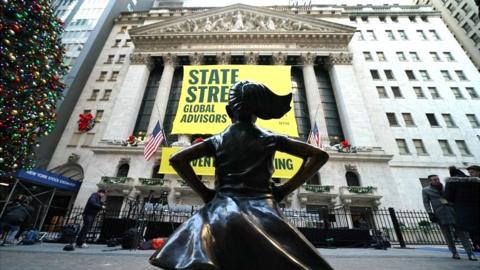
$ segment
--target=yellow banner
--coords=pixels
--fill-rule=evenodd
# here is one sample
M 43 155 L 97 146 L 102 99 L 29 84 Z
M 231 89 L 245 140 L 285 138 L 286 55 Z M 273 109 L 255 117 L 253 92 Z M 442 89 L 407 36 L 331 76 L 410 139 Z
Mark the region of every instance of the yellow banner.
M 276 152 L 274 160 L 274 166 L 275 170 L 272 177 L 277 178 L 291 178 L 299 169 L 302 163 L 302 159 L 285 153 L 280 152 Z M 196 174 L 199 175 L 211 176 L 215 175 L 214 158 L 210 157 L 204 157 L 197 160 L 192 161 L 191 164 Z M 159 173 L 166 174 L 176 174 L 175 170 L 170 166 L 169 161 L 169 157 L 177 152 L 183 148 L 177 147 L 162 147 L 161 160 L 159 171 Z
M 230 124 L 230 120 L 226 112 L 225 106 L 227 105 L 230 86 L 234 83 L 241 80 L 250 80 L 264 84 L 277 94 L 284 95 L 291 92 L 291 83 L 290 66 L 270 66 L 248 65 L 207 65 L 205 66 L 184 66 L 184 72 L 181 93 L 178 107 L 175 119 L 173 125 L 172 134 L 216 134 L 221 132 Z M 298 137 L 298 134 L 292 99 L 291 110 L 280 119 L 264 120 L 258 119 L 257 123 L 259 126 L 271 131 L 293 137 Z

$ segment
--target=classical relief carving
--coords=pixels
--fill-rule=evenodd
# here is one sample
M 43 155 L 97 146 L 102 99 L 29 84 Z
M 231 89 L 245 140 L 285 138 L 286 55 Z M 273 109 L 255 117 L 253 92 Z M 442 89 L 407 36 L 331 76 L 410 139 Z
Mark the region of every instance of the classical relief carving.
M 259 14 L 251 12 L 239 10 L 240 11 L 232 12 L 225 14 L 219 14 L 205 18 L 191 19 L 168 26 L 160 30 L 162 32 L 221 32 L 262 31 L 300 31 L 317 30 L 325 31 L 329 30 L 322 27 L 313 27 L 310 23 L 299 21 L 295 21 L 288 18 L 274 17 L 269 15 Z
M 190 55 L 189 56 L 190 64 L 193 65 L 201 65 L 203 61 L 203 54 L 200 54 L 196 52 Z
M 253 65 L 257 64 L 258 57 L 258 53 L 255 53 L 251 52 L 246 54 L 245 55 L 245 64 L 248 64 Z
M 175 54 L 168 53 L 163 55 L 162 54 L 163 61 L 165 65 L 175 65 L 177 60 L 177 58 Z
M 301 57 L 301 61 L 303 65 L 313 65 L 315 61 L 316 57 L 316 55 L 309 52 L 305 54 L 302 54 Z
M 287 60 L 287 55 L 281 52 L 277 52 L 279 53 L 274 53 L 273 56 L 273 60 L 275 65 L 281 65 L 285 64 L 286 58 Z
M 328 61 L 333 65 L 351 65 L 353 57 L 351 53 L 331 53 L 330 55 L 329 53 Z
M 230 62 L 231 57 L 230 53 L 227 53 L 223 52 L 219 54 L 217 54 L 217 63 L 220 64 L 229 64 Z
M 133 65 L 145 65 L 150 69 L 152 69 L 154 65 L 154 63 L 152 58 L 149 54 L 145 54 L 135 53 L 130 55 L 130 64 Z

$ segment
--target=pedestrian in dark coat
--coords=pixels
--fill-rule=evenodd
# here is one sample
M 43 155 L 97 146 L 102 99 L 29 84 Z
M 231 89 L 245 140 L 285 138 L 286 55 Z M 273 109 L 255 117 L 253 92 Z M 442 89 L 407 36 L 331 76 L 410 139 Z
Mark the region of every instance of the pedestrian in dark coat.
M 446 179 L 445 196 L 449 202 L 453 203 L 455 212 L 456 230 L 457 236 L 460 238 L 464 237 L 467 238 L 468 246 L 464 247 L 470 260 L 477 260 L 473 253 L 473 248 L 469 240 L 469 231 L 474 231 L 476 226 L 478 225 L 479 216 L 480 194 L 480 179 L 475 177 L 450 177 Z
M 469 231 L 474 247 L 474 251 L 479 252 L 480 252 L 480 219 L 479 214 L 480 216 L 480 210 L 479 210 L 475 212 L 476 216 L 472 221 L 476 222 L 473 228 L 473 231 Z M 471 177 L 476 177 L 480 179 L 480 166 L 476 165 L 472 165 L 467 168 L 467 170 L 469 173 Z M 480 189 L 479 191 L 477 187 L 475 198 L 477 198 L 477 202 L 476 201 L 477 209 L 480 209 L 480 203 L 478 200 L 480 200 Z
M 88 232 L 91 228 L 93 224 L 95 218 L 97 214 L 100 210 L 104 209 L 103 198 L 105 197 L 106 193 L 105 189 L 101 189 L 97 192 L 92 194 L 91 195 L 88 200 L 84 210 L 83 217 L 83 225 L 77 238 L 76 246 L 82 248 L 89 247 L 85 243 L 86 236 Z

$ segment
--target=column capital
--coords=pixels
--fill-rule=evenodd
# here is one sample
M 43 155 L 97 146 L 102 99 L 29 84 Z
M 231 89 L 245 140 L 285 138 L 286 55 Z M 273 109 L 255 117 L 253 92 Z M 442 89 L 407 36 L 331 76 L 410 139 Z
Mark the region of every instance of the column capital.
M 133 65 L 146 65 L 149 70 L 151 70 L 154 66 L 154 62 L 151 56 L 148 54 L 147 54 L 134 53 L 130 55 L 130 64 Z
M 274 64 L 277 65 L 284 65 L 286 61 L 287 57 L 287 55 L 286 53 L 278 52 L 279 53 L 275 53 L 272 55 Z
M 193 65 L 201 65 L 203 61 L 203 54 L 201 53 L 196 52 L 194 53 L 189 55 L 190 64 Z
M 245 64 L 248 64 L 253 65 L 257 64 L 258 57 L 259 57 L 258 53 L 249 52 L 251 53 L 246 53 L 245 56 Z
M 177 62 L 177 56 L 175 54 L 167 53 L 168 54 L 163 54 L 162 57 L 164 64 L 165 65 L 175 65 Z
M 334 65 L 351 65 L 353 57 L 351 53 L 346 53 L 330 53 L 328 57 L 325 62 L 325 66 L 328 68 L 332 67 Z
M 216 56 L 218 65 L 219 64 L 228 64 L 230 63 L 231 55 L 232 54 L 228 53 L 222 52 L 223 53 L 218 53 Z
M 315 61 L 316 57 L 316 55 L 312 53 L 308 52 L 304 54 L 302 53 L 300 58 L 303 65 L 313 65 Z

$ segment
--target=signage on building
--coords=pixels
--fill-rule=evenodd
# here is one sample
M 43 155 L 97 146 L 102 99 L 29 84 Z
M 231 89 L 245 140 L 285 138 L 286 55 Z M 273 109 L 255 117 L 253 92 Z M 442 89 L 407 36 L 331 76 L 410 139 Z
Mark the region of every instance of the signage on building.
M 279 178 L 291 178 L 299 169 L 302 163 L 302 159 L 285 153 L 280 152 L 276 152 L 274 160 L 274 167 L 275 171 L 272 177 Z M 215 175 L 214 158 L 210 157 L 204 157 L 193 161 L 192 160 L 191 164 L 194 170 L 197 175 L 211 176 Z M 183 148 L 176 147 L 163 147 L 162 149 L 161 162 L 159 170 L 159 173 L 164 174 L 176 174 L 175 170 L 170 166 L 169 161 L 169 157 L 177 152 Z
M 56 174 L 42 169 L 34 168 L 33 170 L 29 171 L 20 170 L 17 174 L 18 178 L 25 181 L 46 186 L 53 187 L 58 189 L 72 191 L 76 191 L 80 188 L 81 182 L 76 181 L 61 175 Z
M 184 72 L 181 93 L 178 107 L 173 125 L 172 134 L 215 134 L 221 132 L 231 123 L 225 108 L 228 102 L 229 89 L 232 84 L 241 80 L 249 80 L 264 84 L 274 92 L 280 95 L 285 95 L 292 92 L 291 84 L 290 66 L 270 66 L 248 65 L 203 65 L 201 66 L 184 66 Z M 294 111 L 293 100 L 292 101 L 291 110 L 280 119 L 264 120 L 258 119 L 256 124 L 261 127 L 268 130 L 293 137 L 298 137 L 298 134 Z

